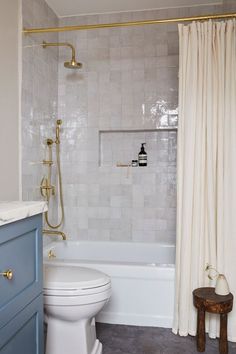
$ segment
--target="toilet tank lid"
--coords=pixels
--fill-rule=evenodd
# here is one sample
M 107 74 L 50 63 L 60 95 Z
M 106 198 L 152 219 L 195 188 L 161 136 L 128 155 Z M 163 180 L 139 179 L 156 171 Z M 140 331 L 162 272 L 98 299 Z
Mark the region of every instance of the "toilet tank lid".
M 57 289 L 69 289 L 67 290 L 76 289 L 87 289 L 102 286 L 108 284 L 110 280 L 109 276 L 97 270 L 83 267 L 73 266 L 44 265 L 44 288 Z

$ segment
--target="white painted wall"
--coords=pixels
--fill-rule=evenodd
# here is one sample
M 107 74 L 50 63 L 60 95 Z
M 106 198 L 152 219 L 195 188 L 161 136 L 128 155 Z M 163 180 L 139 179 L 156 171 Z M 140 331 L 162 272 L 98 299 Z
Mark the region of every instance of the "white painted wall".
M 80 0 L 45 0 L 48 4 L 59 17 L 73 16 L 77 15 L 94 14 L 110 13 L 126 11 L 138 11 L 156 9 L 163 9 L 183 7 L 199 6 L 210 5 L 221 5 L 224 0 L 156 0 L 121 0 L 117 1 L 103 0 L 98 1 L 96 0 L 86 0 L 88 1 Z
M 0 59 L 0 200 L 16 200 L 20 198 L 19 161 L 19 101 L 20 92 L 19 83 L 19 73 L 20 69 L 19 60 L 19 48 L 20 10 L 20 0 L 8 1 L 10 0 L 0 0 L 0 46 L 1 50 Z

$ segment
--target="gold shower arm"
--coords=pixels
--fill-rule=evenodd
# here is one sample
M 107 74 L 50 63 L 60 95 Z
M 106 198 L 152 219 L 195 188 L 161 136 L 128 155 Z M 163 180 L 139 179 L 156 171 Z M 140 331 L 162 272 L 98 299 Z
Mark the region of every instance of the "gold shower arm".
M 89 30 L 94 29 L 109 28 L 120 27 L 137 26 L 155 24 L 176 23 L 194 21 L 207 20 L 211 19 L 215 20 L 220 19 L 228 19 L 236 17 L 236 13 L 226 13 L 224 14 L 216 14 L 212 15 L 212 14 L 200 16 L 177 18 L 162 19 L 150 20 L 135 21 L 127 22 L 116 23 L 94 24 L 88 25 L 66 26 L 60 27 L 38 28 L 23 28 L 23 33 L 25 34 L 59 32 L 73 31 L 82 30 Z
M 57 47 L 62 46 L 71 48 L 72 52 L 72 60 L 75 61 L 75 50 L 74 46 L 67 42 L 46 42 L 44 40 L 42 44 L 43 48 L 50 47 Z

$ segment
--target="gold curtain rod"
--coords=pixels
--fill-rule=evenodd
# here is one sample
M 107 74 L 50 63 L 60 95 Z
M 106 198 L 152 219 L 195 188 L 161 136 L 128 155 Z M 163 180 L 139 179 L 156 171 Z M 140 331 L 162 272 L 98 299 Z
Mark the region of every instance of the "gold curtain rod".
M 66 26 L 62 27 L 40 28 L 31 28 L 33 29 L 25 28 L 23 29 L 23 33 L 26 34 L 40 33 L 59 32 L 73 31 L 82 30 L 86 30 L 106 28 L 123 27 L 133 26 L 137 26 L 153 24 L 161 24 L 168 23 L 185 22 L 198 20 L 221 19 L 227 19 L 236 17 L 236 13 L 229 13 L 227 14 L 223 14 L 207 15 L 190 17 L 180 18 L 161 19 L 153 20 L 134 21 L 128 22 L 116 23 L 94 24 L 88 25 Z

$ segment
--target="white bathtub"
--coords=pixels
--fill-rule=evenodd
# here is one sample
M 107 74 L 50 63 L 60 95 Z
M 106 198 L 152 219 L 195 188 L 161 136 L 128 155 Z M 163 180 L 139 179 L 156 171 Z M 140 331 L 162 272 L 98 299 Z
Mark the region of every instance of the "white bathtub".
M 86 242 L 64 241 L 60 241 L 51 243 L 44 248 L 44 262 L 49 263 L 88 267 L 97 269 L 109 275 L 112 280 L 112 296 L 109 302 L 98 316 L 96 321 L 105 323 L 163 327 L 169 328 L 172 326 L 174 297 L 174 278 L 175 274 L 174 261 L 175 247 L 173 246 L 150 243 L 96 242 L 90 241 Z M 56 258 L 48 258 L 49 251 L 52 251 Z

